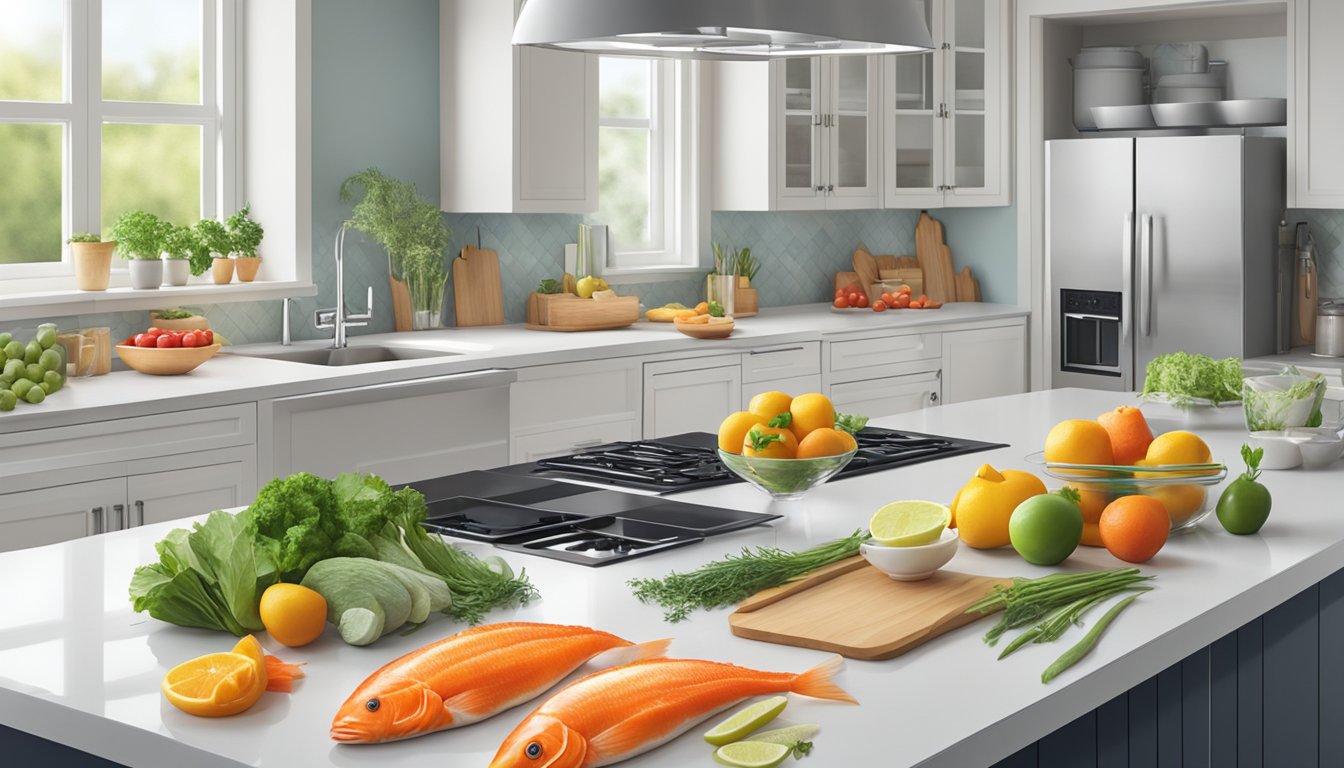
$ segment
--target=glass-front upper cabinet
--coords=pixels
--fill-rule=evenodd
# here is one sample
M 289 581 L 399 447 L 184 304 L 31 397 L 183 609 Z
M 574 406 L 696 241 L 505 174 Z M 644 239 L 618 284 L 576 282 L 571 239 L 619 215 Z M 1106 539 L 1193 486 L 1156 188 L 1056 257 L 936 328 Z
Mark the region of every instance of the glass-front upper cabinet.
M 819 160 L 822 154 L 822 116 L 824 109 L 821 99 L 821 61 L 816 58 L 790 58 L 781 62 L 783 91 L 781 102 L 783 106 L 780 142 L 782 167 L 779 172 L 779 197 L 811 199 L 817 196 L 821 183 Z
M 922 0 L 936 47 L 931 53 L 886 56 L 883 101 L 888 125 L 885 132 L 885 206 L 893 208 L 1007 205 L 1009 200 L 1007 91 L 1009 87 L 1008 0 Z

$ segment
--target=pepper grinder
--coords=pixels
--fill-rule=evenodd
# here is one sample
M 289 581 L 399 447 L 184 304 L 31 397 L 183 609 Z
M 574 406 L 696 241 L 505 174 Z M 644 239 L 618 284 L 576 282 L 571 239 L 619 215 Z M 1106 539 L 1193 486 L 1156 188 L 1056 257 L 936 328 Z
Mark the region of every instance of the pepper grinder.
M 1299 223 L 1297 227 L 1298 260 L 1297 281 L 1297 294 L 1299 329 L 1299 340 L 1301 344 L 1314 345 L 1317 308 L 1317 270 L 1314 257 L 1314 239 L 1307 229 L 1306 223 Z

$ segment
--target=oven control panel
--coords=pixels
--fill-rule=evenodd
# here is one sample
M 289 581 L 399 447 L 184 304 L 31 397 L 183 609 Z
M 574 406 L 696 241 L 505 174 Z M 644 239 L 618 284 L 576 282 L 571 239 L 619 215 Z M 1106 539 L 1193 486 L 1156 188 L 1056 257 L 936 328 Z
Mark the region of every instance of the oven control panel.
M 1121 292 L 1099 291 L 1084 291 L 1064 289 L 1061 293 L 1063 312 L 1067 314 L 1083 314 L 1119 318 L 1122 311 L 1122 296 Z

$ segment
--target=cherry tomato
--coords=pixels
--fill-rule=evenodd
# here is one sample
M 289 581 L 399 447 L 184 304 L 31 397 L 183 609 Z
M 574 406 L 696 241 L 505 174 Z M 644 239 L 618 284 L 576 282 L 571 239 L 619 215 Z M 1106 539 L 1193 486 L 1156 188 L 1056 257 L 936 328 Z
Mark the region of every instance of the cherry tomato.
M 833 307 L 844 309 L 850 306 L 846 297 L 840 296 L 835 299 L 833 303 Z
M 185 334 L 182 340 L 182 346 L 187 347 L 198 347 L 203 345 L 201 335 L 197 332 L 193 331 Z
M 890 305 L 894 304 L 894 297 L 889 293 L 882 293 L 878 300 L 883 304 Z
M 158 336 L 164 333 L 164 331 L 157 327 L 151 327 L 147 329 L 146 333 L 153 336 Z
M 944 304 L 935 300 L 931 300 L 925 303 L 925 309 L 936 309 L 940 308 Z
M 885 311 L 889 307 L 884 300 L 878 300 L 872 304 L 873 311 L 877 312 L 881 312 Z
M 125 346 L 135 346 L 135 340 L 137 336 L 133 335 L 126 338 L 120 345 Z
M 135 346 L 140 347 L 151 348 L 156 346 L 156 336 L 146 333 L 136 334 L 134 341 Z
M 835 290 L 834 298 L 838 299 L 846 296 L 846 292 L 843 288 L 839 288 Z
M 182 338 L 173 334 L 160 334 L 155 341 L 158 348 L 177 348 L 183 346 Z
M 925 294 L 921 294 L 918 298 L 918 300 L 921 304 L 929 302 L 929 297 Z
M 921 301 L 915 300 L 910 303 L 909 306 L 910 309 L 921 309 L 924 307 Z
M 898 288 L 898 293 L 904 293 L 908 295 L 912 293 L 911 287 L 907 284 L 901 284 Z
M 856 306 L 860 308 L 867 308 L 869 305 L 869 301 L 866 295 L 860 294 Z
M 910 306 L 911 302 L 910 294 L 906 293 L 900 293 L 896 298 L 895 308 L 900 309 L 908 308 Z
M 202 346 L 210 346 L 214 344 L 214 338 L 213 331 L 209 329 L 205 329 L 196 331 L 202 340 Z

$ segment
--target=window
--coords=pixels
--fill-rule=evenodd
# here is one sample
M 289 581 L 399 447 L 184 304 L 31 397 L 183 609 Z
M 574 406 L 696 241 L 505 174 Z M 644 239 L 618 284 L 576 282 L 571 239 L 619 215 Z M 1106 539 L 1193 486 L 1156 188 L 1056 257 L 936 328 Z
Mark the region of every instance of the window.
M 0 187 L 0 277 L 71 275 L 64 239 L 73 231 L 105 232 L 120 213 L 133 208 L 145 209 L 178 224 L 186 225 L 234 209 L 236 153 L 233 126 L 236 0 L 0 0 Z
M 611 245 L 606 267 L 617 270 L 696 266 L 699 213 L 696 127 L 697 69 L 694 63 L 618 56 L 599 58 L 599 208 L 595 219 L 608 225 Z

